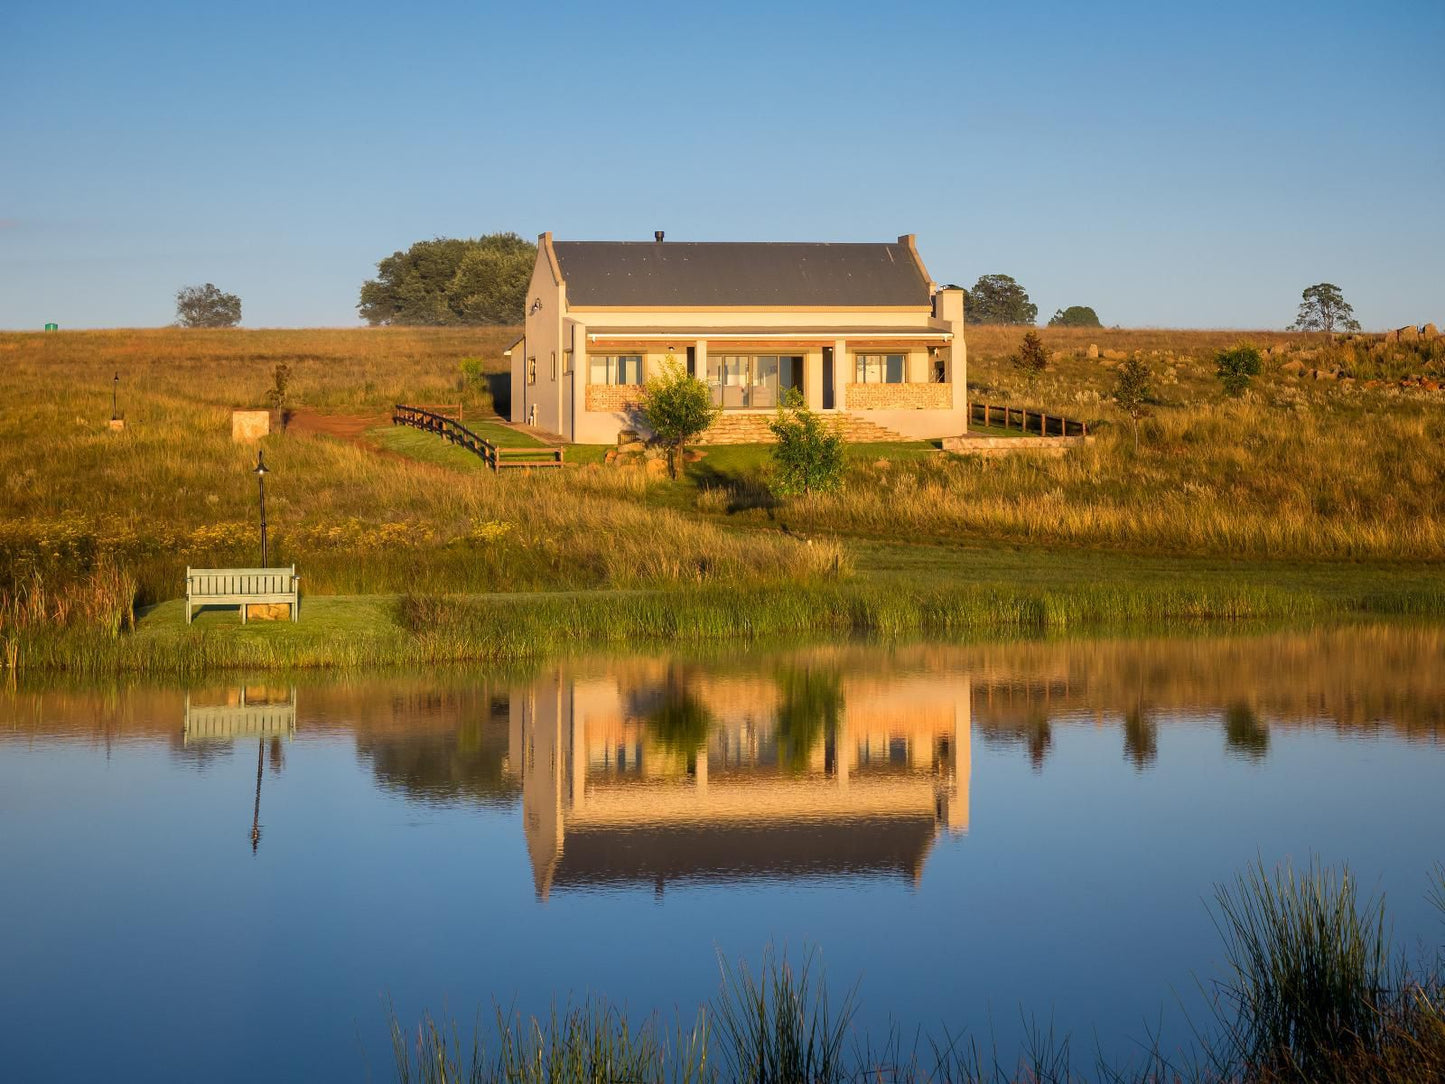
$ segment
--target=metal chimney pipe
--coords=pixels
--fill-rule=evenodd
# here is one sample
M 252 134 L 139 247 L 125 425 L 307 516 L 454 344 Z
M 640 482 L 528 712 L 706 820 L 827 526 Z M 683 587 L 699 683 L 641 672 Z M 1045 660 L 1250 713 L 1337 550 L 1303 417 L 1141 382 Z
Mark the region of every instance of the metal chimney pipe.
M 660 230 L 656 230 L 654 234 L 655 240 L 658 243 L 662 243 L 664 239 L 664 231 Z

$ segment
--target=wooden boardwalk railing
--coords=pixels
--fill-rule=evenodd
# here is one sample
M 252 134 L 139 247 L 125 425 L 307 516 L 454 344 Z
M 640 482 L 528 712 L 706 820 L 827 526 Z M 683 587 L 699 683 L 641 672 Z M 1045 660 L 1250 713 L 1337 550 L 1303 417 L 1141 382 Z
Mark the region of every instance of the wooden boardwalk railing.
M 461 423 L 434 410 L 419 406 L 395 404 L 391 424 L 411 426 L 436 435 L 479 456 L 485 464 L 495 471 L 514 467 L 562 467 L 564 462 L 564 448 L 547 446 L 504 448 L 478 435 Z
M 1086 423 L 1058 415 L 1003 405 L 976 402 L 970 404 L 970 424 L 1019 430 L 1026 435 L 1047 436 L 1088 436 L 1088 428 Z

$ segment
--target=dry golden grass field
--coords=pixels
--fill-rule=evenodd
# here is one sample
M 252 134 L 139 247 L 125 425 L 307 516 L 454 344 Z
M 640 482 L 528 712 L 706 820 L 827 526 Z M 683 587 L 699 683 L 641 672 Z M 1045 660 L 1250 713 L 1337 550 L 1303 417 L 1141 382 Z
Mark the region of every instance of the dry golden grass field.
M 467 401 L 470 420 L 491 409 L 486 386 L 463 378 L 464 358 L 498 374 L 515 331 L 503 328 L 57 332 L 0 335 L 0 625 L 126 624 L 133 608 L 180 595 L 185 565 L 249 565 L 256 560 L 255 448 L 231 443 L 229 408 L 263 403 L 278 362 L 291 367 L 290 401 L 298 410 L 340 418 L 352 440 L 298 427 L 265 440 L 273 562 L 299 564 L 308 594 L 576 591 L 736 585 L 750 589 L 899 576 L 920 589 L 982 582 L 1124 584 L 1148 576 L 1272 585 L 1294 568 L 1315 588 L 1326 580 L 1355 585 L 1356 602 L 1397 586 L 1421 613 L 1436 607 L 1445 552 L 1445 399 L 1430 387 L 1445 374 L 1442 342 L 1388 345 L 1369 339 L 1337 344 L 1275 332 L 1040 329 L 1054 360 L 1040 378 L 1025 381 L 1008 362 L 1022 329 L 970 328 L 970 382 L 975 398 L 1044 408 L 1092 423 L 1095 442 L 1058 459 L 955 457 L 920 443 L 857 448 L 842 493 L 783 503 L 769 495 L 766 450 L 716 448 L 679 483 L 601 465 L 582 448 L 564 472 L 490 474 L 460 452 L 412 430 L 401 443 L 365 432 L 396 401 Z M 1149 365 L 1154 392 L 1137 448 L 1110 397 L 1120 356 L 1133 353 Z M 1246 339 L 1271 349 L 1256 385 L 1242 400 L 1224 397 L 1214 376 L 1213 352 Z M 110 430 L 112 375 L 119 374 L 124 431 Z M 1110 357 L 1085 357 L 1091 343 Z

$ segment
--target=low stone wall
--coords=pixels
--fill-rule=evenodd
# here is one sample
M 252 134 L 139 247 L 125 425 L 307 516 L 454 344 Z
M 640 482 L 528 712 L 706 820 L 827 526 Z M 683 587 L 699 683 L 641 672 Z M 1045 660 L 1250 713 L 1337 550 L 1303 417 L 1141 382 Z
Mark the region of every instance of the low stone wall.
M 953 405 L 953 385 L 941 383 L 849 383 L 845 391 L 846 408 L 850 410 L 896 410 L 900 409 L 949 410 Z
M 943 438 L 942 448 L 948 452 L 965 455 L 977 455 L 988 458 L 1020 453 L 1030 453 L 1051 456 L 1062 456 L 1071 448 L 1080 447 L 1093 441 L 1092 436 L 1050 437 L 995 437 L 967 435 Z
M 587 385 L 585 391 L 585 409 L 589 411 L 606 412 L 625 412 L 634 408 L 640 403 L 641 389 L 638 385 Z

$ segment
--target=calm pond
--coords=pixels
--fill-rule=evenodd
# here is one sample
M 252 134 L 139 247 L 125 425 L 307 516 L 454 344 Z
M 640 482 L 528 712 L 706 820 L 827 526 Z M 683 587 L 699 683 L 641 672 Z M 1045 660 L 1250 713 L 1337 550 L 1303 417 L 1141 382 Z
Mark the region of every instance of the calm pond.
M 1154 1030 L 1181 1046 L 1221 958 L 1206 900 L 1251 861 L 1348 861 L 1368 893 L 1385 892 L 1400 947 L 1440 943 L 1440 916 L 1426 900 L 1430 867 L 1445 856 L 1445 629 L 1370 625 L 1212 638 L 1128 639 L 976 645 L 849 645 L 686 656 L 575 659 L 506 676 L 458 671 L 379 677 L 0 691 L 0 1045 L 6 1079 L 389 1080 L 388 1001 L 408 1024 L 428 1009 L 470 1023 L 498 1002 L 529 1013 L 597 991 L 637 1013 L 692 1014 L 718 987 L 718 954 L 757 961 L 766 945 L 819 949 L 831 986 L 860 985 L 859 1029 L 969 1033 L 1013 1050 L 1028 1016 L 1073 1034 L 1077 1052 L 1125 1058 Z

